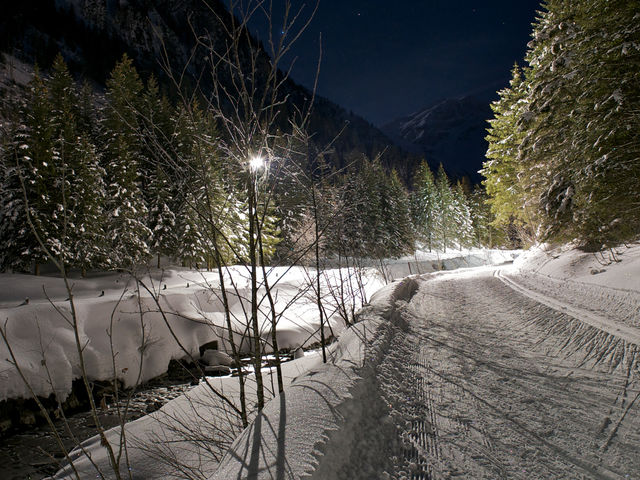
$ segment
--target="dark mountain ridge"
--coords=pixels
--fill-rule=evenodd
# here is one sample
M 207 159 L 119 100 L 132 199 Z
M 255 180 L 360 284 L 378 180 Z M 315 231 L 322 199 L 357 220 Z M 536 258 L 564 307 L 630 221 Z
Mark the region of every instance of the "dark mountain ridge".
M 156 76 L 165 90 L 170 90 L 170 79 L 160 59 L 164 58 L 174 72 L 184 72 L 181 88 L 188 89 L 198 86 L 205 95 L 212 90 L 212 80 L 207 55 L 200 55 L 194 33 L 208 35 L 216 46 L 222 49 L 224 34 L 216 18 L 232 20 L 222 1 L 216 0 L 205 3 L 199 0 L 26 0 L 5 5 L 0 24 L 0 49 L 23 61 L 47 68 L 60 51 L 72 72 L 94 82 L 97 89 L 102 89 L 111 69 L 126 51 L 143 77 Z M 343 166 L 353 154 L 363 153 L 372 158 L 381 153 L 383 163 L 389 168 L 395 168 L 407 181 L 420 156 L 408 153 L 393 143 L 386 135 L 364 119 L 347 111 L 338 105 L 324 98 L 316 97 L 309 130 L 318 146 L 332 145 L 329 157 L 332 163 Z M 288 96 L 288 108 L 303 108 L 312 98 L 312 92 L 289 79 L 284 86 L 284 94 Z M 260 42 L 247 34 L 248 45 L 262 50 L 261 61 L 270 61 Z
M 486 136 L 487 120 L 493 116 L 488 102 L 472 97 L 463 97 L 444 100 L 407 116 L 393 121 L 380 128 L 401 146 L 409 151 L 425 156 L 432 168 L 436 168 L 441 162 L 452 177 L 469 176 L 473 182 L 479 182 L 481 177 L 477 172 L 482 166 L 488 145 L 484 138 Z

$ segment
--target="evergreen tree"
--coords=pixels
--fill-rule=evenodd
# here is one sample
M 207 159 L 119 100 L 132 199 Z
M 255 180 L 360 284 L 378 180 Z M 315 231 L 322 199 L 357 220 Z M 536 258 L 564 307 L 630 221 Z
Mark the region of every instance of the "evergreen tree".
M 145 260 L 150 253 L 148 242 L 152 233 L 145 224 L 148 213 L 140 186 L 140 165 L 144 163 L 143 150 L 139 127 L 140 95 L 143 89 L 142 83 L 129 58 L 125 54 L 122 59 L 115 67 L 107 81 L 107 106 L 102 124 L 102 135 L 104 147 L 106 172 L 108 177 L 108 198 L 107 205 L 109 237 L 112 239 L 108 261 L 113 267 L 127 267 Z
M 166 96 L 161 96 L 158 84 L 154 76 L 150 76 L 141 103 L 140 125 L 143 143 L 141 171 L 141 188 L 149 213 L 148 226 L 153 234 L 150 243 L 152 252 L 157 256 L 157 266 L 160 267 L 160 256 L 176 257 L 179 238 L 176 227 L 176 217 L 179 213 L 180 205 L 184 200 L 180 191 L 184 185 L 175 170 L 181 159 L 180 152 L 184 153 L 182 146 L 177 146 L 176 142 L 192 143 L 193 139 L 186 137 L 185 132 L 181 135 L 177 134 L 176 116 Z
M 474 238 L 473 225 L 471 215 L 471 210 L 461 182 L 457 182 L 452 189 L 452 209 L 455 237 L 460 249 L 465 248 L 470 248 L 473 244 Z
M 59 225 L 54 219 L 60 211 L 61 202 L 60 197 L 61 188 L 57 162 L 59 154 L 55 144 L 55 129 L 50 117 L 52 108 L 46 83 L 37 69 L 30 84 L 26 100 L 20 110 L 20 118 L 24 121 L 15 129 L 13 141 L 6 147 L 1 211 L 2 219 L 2 252 L 3 268 L 26 270 L 33 264 L 38 274 L 38 265 L 47 261 L 46 249 L 50 249 L 55 256 L 61 253 L 62 240 Z M 41 246 L 40 241 L 44 244 L 45 250 Z
M 385 246 L 385 256 L 397 257 L 407 253 L 413 252 L 415 248 L 415 239 L 411 219 L 410 201 L 408 193 L 405 187 L 402 183 L 396 171 L 392 170 L 390 175 L 385 178 L 386 187 L 383 191 L 383 200 L 386 196 L 387 201 L 380 202 L 383 206 L 387 205 L 387 211 L 383 207 L 382 217 L 388 237 L 387 243 Z
M 398 256 L 414 250 L 414 236 L 411 222 L 409 198 L 404 186 L 395 172 L 386 174 L 378 157 L 371 162 L 365 157 L 358 160 L 343 177 L 342 185 L 337 188 L 343 192 L 337 217 L 332 223 L 327 242 L 329 250 L 345 256 L 381 258 Z
M 28 128 L 26 124 L 21 124 L 16 129 L 7 131 L 7 137 L 3 139 L 0 172 L 1 177 L 0 190 L 0 268 L 5 269 L 12 269 L 20 271 L 25 271 L 29 269 L 33 262 L 37 263 L 46 260 L 28 221 L 26 204 L 23 189 L 23 180 L 27 180 L 26 185 L 32 185 L 31 179 L 27 179 L 27 172 L 32 173 L 33 169 L 27 168 L 30 163 L 30 156 L 26 153 L 29 145 L 23 142 L 28 139 Z M 27 193 L 27 198 L 33 197 L 33 193 Z M 27 109 L 23 107 L 22 111 L 26 113 Z
M 453 238 L 455 234 L 454 201 L 453 195 L 448 177 L 444 169 L 442 164 L 440 164 L 435 184 L 436 198 L 436 212 L 434 224 L 434 237 L 436 246 L 445 252 L 447 247 L 451 246 Z
M 433 233 L 436 213 L 436 203 L 437 199 L 434 179 L 433 174 L 427 162 L 423 161 L 416 172 L 413 179 L 413 191 L 411 197 L 411 211 L 412 219 L 417 240 L 425 246 L 431 251 L 434 247 Z
M 190 268 L 199 267 L 206 264 L 208 255 L 210 250 L 210 246 L 202 232 L 203 216 L 202 212 L 198 212 L 198 202 L 192 193 L 188 193 L 186 197 L 184 206 L 181 212 L 178 224 L 179 236 L 178 253 L 184 265 Z
M 169 205 L 175 205 L 172 194 L 174 189 L 168 177 L 162 168 L 157 167 L 155 172 L 148 187 L 149 206 L 150 204 L 148 226 L 151 231 L 152 235 L 150 242 L 151 251 L 157 255 L 157 267 L 160 268 L 160 260 L 161 256 L 173 257 L 176 256 L 178 247 L 178 237 L 176 221 L 176 216 L 173 210 Z
M 102 210 L 105 198 L 105 190 L 103 181 L 104 171 L 99 165 L 97 152 L 88 138 L 88 133 L 82 132 L 82 116 L 77 89 L 60 54 L 54 60 L 49 86 L 51 101 L 51 121 L 53 126 L 57 157 L 58 183 L 61 187 L 58 212 L 52 219 L 58 223 L 58 229 L 64 234 L 60 240 L 64 253 L 64 263 L 70 266 L 76 266 L 84 270 L 102 264 L 104 260 L 105 235 Z
M 562 240 L 577 238 L 591 248 L 598 248 L 634 238 L 640 231 L 640 222 L 636 207 L 640 198 L 636 180 L 640 172 L 640 143 L 637 139 L 640 94 L 637 86 L 640 82 L 640 51 L 637 47 L 640 30 L 638 15 L 640 4 L 637 0 L 625 2 L 598 0 L 582 0 L 570 3 L 562 0 L 549 0 L 534 27 L 533 39 L 526 57 L 531 69 L 527 76 L 527 110 L 521 114 L 519 122 L 525 133 L 519 148 L 519 159 L 531 174 L 523 187 L 529 197 L 538 201 L 544 237 Z
M 474 235 L 474 244 L 479 247 L 483 247 L 494 248 L 494 246 L 505 245 L 504 227 L 498 228 L 494 225 L 495 219 L 491 206 L 488 201 L 489 197 L 482 187 L 476 186 L 468 197 L 469 206 L 471 211 L 471 215 Z
M 100 166 L 99 157 L 94 145 L 84 136 L 79 136 L 74 146 L 74 162 L 73 166 L 69 209 L 72 214 L 69 225 L 72 230 L 70 238 L 70 248 L 73 253 L 72 265 L 79 268 L 85 273 L 87 269 L 102 267 L 108 264 L 105 250 L 107 243 L 104 215 L 104 207 L 106 200 L 106 188 L 104 183 L 105 173 L 104 169 Z
M 532 232 L 536 230 L 536 222 L 537 202 L 531 190 L 527 163 L 518 157 L 518 150 L 527 132 L 518 124 L 527 108 L 527 84 L 520 69 L 517 64 L 513 66 L 510 87 L 498 92 L 500 98 L 490 105 L 495 117 L 489 121 L 490 125 L 486 139 L 489 145 L 484 164 L 481 173 L 486 177 L 483 183 L 489 196 L 489 203 L 495 219 L 495 225 L 505 227 L 513 222 L 526 228 Z
M 575 81 L 569 74 L 574 68 L 570 45 L 575 37 L 583 34 L 574 17 L 575 7 L 567 2 L 554 0 L 545 5 L 548 10 L 542 14 L 534 29 L 534 39 L 530 44 L 527 60 L 532 68 L 528 84 L 527 109 L 522 118 L 526 131 L 519 148 L 519 159 L 530 170 L 529 181 L 523 186 L 534 199 L 539 199 L 546 236 L 551 235 L 563 236 L 571 228 L 575 187 L 574 175 L 579 169 L 577 153 L 571 137 L 577 119 L 572 113 L 576 96 Z

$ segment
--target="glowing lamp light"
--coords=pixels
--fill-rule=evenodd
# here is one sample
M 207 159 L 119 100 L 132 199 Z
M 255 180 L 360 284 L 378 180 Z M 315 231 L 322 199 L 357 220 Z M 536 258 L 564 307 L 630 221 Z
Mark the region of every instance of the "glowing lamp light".
M 257 155 L 253 157 L 250 160 L 249 164 L 250 170 L 254 172 L 261 169 L 265 167 L 265 162 L 263 158 L 261 156 Z

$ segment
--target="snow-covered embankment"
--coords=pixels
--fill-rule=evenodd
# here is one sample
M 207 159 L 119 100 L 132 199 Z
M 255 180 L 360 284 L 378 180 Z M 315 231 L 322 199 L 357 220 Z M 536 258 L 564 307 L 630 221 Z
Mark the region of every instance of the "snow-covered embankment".
M 212 480 L 223 480 L 234 478 L 271 479 L 296 479 L 312 472 L 319 478 L 330 478 L 331 472 L 349 459 L 348 424 L 359 421 L 370 414 L 372 399 L 367 395 L 376 389 L 369 385 L 371 376 L 366 373 L 377 364 L 385 353 L 389 335 L 385 327 L 396 319 L 396 306 L 399 302 L 408 301 L 417 289 L 417 282 L 410 277 L 384 287 L 375 294 L 370 304 L 361 310 L 358 322 L 342 334 L 338 342 L 331 347 L 329 362 L 314 367 L 292 383 L 284 393 L 267 404 L 264 410 L 235 441 L 222 460 Z

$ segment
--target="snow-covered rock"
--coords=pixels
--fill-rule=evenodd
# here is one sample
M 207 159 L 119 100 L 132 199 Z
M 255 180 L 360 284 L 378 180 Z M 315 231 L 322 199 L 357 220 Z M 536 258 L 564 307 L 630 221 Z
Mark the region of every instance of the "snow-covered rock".
M 227 353 L 216 350 L 207 349 L 204 353 L 200 359 L 209 366 L 226 366 L 228 367 L 232 365 L 233 359 Z

